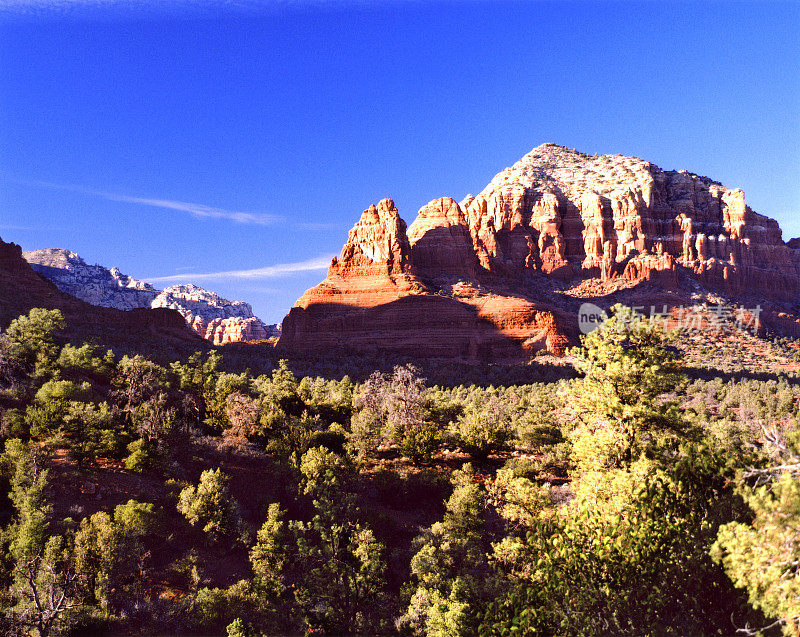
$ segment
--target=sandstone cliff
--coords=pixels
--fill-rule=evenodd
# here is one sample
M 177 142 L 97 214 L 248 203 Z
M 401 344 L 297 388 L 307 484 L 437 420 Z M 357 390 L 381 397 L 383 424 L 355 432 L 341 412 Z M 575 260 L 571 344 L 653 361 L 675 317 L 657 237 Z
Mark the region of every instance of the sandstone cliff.
M 99 265 L 88 265 L 78 254 L 62 249 L 43 249 L 23 253 L 24 257 L 36 271 L 53 281 L 60 290 L 93 305 L 124 310 L 140 308 L 169 308 L 177 311 L 198 334 L 216 345 L 232 342 L 260 340 L 279 335 L 280 326 L 266 325 L 253 314 L 251 306 L 241 301 L 229 301 L 197 286 L 172 286 L 162 291 L 157 290 L 151 285 L 123 274 L 115 267 L 107 269 Z
M 487 271 L 537 270 L 567 278 L 594 276 L 607 280 L 616 276 L 635 281 L 656 277 L 672 282 L 678 267 L 697 276 L 700 282 L 733 295 L 752 290 L 765 297 L 794 301 L 800 288 L 800 252 L 783 243 L 778 222 L 751 211 L 741 190 L 729 190 L 711 179 L 683 171 L 665 171 L 641 159 L 616 155 L 591 156 L 548 143 L 536 148 L 511 167 L 499 173 L 479 195 L 469 200 L 464 211 L 479 261 Z
M 436 356 L 494 360 L 523 357 L 541 348 L 559 354 L 577 335 L 575 313 L 581 300 L 679 303 L 692 301 L 699 290 L 717 291 L 730 296 L 787 304 L 796 303 L 800 289 L 800 252 L 798 241 L 783 242 L 778 223 L 749 209 L 742 191 L 728 189 L 711 179 L 683 171 L 665 171 L 644 160 L 616 155 L 593 156 L 545 143 L 496 176 L 477 196 L 469 195 L 459 203 L 447 196 L 425 205 L 408 229 L 389 198 L 364 211 L 323 282 L 304 293 L 286 318 L 279 347 L 292 351 L 311 351 L 335 346 L 353 350 L 383 349 Z
M 459 272 L 467 278 L 476 274 L 478 264 L 470 245 L 464 217 L 454 200 L 440 200 L 428 204 L 408 232 L 391 199 L 385 199 L 365 210 L 351 232 L 339 258 L 334 258 L 325 281 L 305 293 L 285 319 L 279 347 L 290 350 L 310 352 L 339 347 L 359 351 L 382 349 L 416 355 L 485 360 L 518 358 L 520 351 L 532 352 L 545 348 L 561 354 L 568 339 L 556 328 L 557 323 L 568 326 L 573 322 L 570 317 L 545 304 L 537 304 L 515 296 L 494 294 L 458 281 Z M 448 279 L 442 288 L 431 282 L 443 276 Z

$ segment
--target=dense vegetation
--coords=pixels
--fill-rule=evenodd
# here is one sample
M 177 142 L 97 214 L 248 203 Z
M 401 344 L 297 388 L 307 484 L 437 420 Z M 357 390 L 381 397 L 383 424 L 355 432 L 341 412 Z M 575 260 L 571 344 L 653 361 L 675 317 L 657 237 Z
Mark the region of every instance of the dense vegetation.
M 614 316 L 572 353 L 579 377 L 535 384 L 429 386 L 416 367 L 407 363 L 354 382 L 348 377 L 296 376 L 283 361 L 268 374 L 229 373 L 218 350 L 164 366 L 141 356 L 123 356 L 58 341 L 64 322 L 59 312 L 36 309 L 14 321 L 0 338 L 0 408 L 2 415 L 0 537 L 3 632 L 10 635 L 195 633 L 200 634 L 605 635 L 800 634 L 800 389 L 788 374 L 764 380 L 686 375 L 683 356 L 664 333 L 618 305 Z

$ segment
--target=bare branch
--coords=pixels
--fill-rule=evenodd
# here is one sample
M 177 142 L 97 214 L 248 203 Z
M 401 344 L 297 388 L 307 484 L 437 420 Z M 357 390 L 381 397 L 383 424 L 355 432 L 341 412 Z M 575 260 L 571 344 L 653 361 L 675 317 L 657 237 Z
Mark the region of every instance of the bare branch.
M 769 625 L 757 628 L 750 628 L 747 623 L 744 628 L 736 628 L 736 634 L 744 635 L 750 637 L 754 637 L 761 634 L 765 631 L 783 626 L 787 621 L 784 619 L 779 619 Z

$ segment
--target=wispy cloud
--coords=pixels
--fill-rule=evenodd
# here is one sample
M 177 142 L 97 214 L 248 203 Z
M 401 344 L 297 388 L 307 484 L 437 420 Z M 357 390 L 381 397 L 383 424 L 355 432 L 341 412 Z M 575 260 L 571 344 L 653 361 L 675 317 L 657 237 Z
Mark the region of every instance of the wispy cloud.
M 170 200 L 126 196 L 109 193 L 92 193 L 110 200 L 143 205 L 185 212 L 189 213 L 198 218 L 226 219 L 245 224 L 271 225 L 282 220 L 280 216 L 271 214 L 234 211 L 193 203 Z
M 330 254 L 299 262 L 280 264 L 247 270 L 237 270 L 206 273 L 185 273 L 165 276 L 145 277 L 144 281 L 153 282 L 178 281 L 180 280 L 191 281 L 223 279 L 239 279 L 252 280 L 276 278 L 302 272 L 314 271 L 327 269 L 334 255 Z
M 339 227 L 339 224 L 334 223 L 314 222 L 294 222 L 293 225 L 300 229 L 312 231 L 322 231 L 335 229 Z
M 195 203 L 167 199 L 133 196 L 96 190 L 77 185 L 60 184 L 40 181 L 28 182 L 46 188 L 79 193 L 112 201 L 141 205 L 188 213 L 198 218 L 218 219 L 229 220 L 242 224 L 271 225 L 284 221 L 283 217 L 279 215 L 231 210 Z
M 241 285 L 236 288 L 238 293 L 253 294 L 260 294 L 269 295 L 282 294 L 287 291 L 279 288 L 257 285 Z

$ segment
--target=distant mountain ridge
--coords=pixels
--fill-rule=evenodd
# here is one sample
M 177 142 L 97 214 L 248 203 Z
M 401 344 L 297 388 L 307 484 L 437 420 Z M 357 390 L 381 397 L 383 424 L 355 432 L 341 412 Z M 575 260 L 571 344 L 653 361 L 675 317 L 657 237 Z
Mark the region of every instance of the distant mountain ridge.
M 62 291 L 50 280 L 36 272 L 22 256 L 20 245 L 0 241 L 0 328 L 6 328 L 11 321 L 34 308 L 59 309 L 63 314 L 68 325 L 63 335 L 76 344 L 89 341 L 113 348 L 120 353 L 139 353 L 165 360 L 173 360 L 209 346 L 196 332 L 189 328 L 180 313 L 164 308 L 149 309 L 133 308 L 128 311 L 93 305 Z
M 38 272 L 55 283 L 60 290 L 93 305 L 124 310 L 149 307 L 160 292 L 151 285 L 123 274 L 115 267 L 108 269 L 99 265 L 89 265 L 76 253 L 65 249 L 49 248 L 24 252 L 22 256 Z
M 121 273 L 119 269 L 87 264 L 78 254 L 65 249 L 50 248 L 24 252 L 23 256 L 33 269 L 52 281 L 60 290 L 93 305 L 124 310 L 140 308 L 166 308 L 178 311 L 194 331 L 207 340 L 217 345 L 235 342 L 260 340 L 280 335 L 280 325 L 267 325 L 254 315 L 250 305 L 242 301 L 224 299 L 215 293 L 193 285 L 175 285 L 160 291 L 147 283 Z

